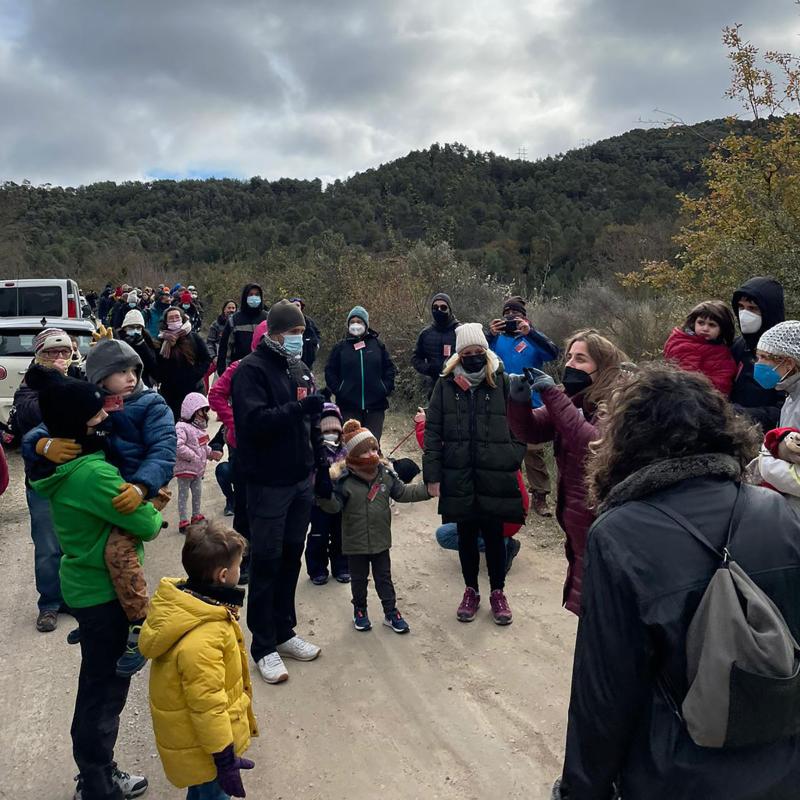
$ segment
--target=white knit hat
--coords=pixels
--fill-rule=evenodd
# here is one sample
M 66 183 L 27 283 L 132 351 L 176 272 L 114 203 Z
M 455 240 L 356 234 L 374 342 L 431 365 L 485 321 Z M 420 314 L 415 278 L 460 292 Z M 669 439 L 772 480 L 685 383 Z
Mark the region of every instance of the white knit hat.
M 466 323 L 459 325 L 456 329 L 456 352 L 459 353 L 467 347 L 477 345 L 488 351 L 489 346 L 482 327 L 481 323 Z
M 137 290 L 131 290 L 127 295 L 125 300 L 129 303 L 134 302 L 138 303 L 140 299 Z
M 54 328 L 44 330 L 37 334 L 33 341 L 34 353 L 38 354 L 40 351 L 59 347 L 72 349 L 72 342 L 65 330 Z
M 145 323 L 143 315 L 139 309 L 132 309 L 124 317 L 121 327 L 136 326 L 144 327 Z
M 800 364 L 800 321 L 794 320 L 789 320 L 776 325 L 764 333 L 758 341 L 757 350 L 773 356 L 788 357 Z

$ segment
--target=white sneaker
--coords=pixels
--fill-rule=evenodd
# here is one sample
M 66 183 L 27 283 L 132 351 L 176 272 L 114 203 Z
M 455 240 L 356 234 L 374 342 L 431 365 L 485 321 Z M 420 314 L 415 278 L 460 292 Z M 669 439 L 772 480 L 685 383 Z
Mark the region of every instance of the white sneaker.
M 274 684 L 286 681 L 289 676 L 281 656 L 277 652 L 273 652 L 256 661 L 257 667 L 262 677 L 267 683 Z
M 295 636 L 290 639 L 278 645 L 277 648 L 278 653 L 286 657 L 302 661 L 311 661 L 317 658 L 321 651 L 321 648 L 297 636 Z
M 148 780 L 143 776 L 132 775 L 121 770 L 113 762 L 112 769 L 112 780 L 121 790 L 126 800 L 132 800 L 139 797 L 148 791 Z M 72 800 L 82 800 L 83 796 L 82 788 L 82 783 L 79 774 L 75 778 L 78 784 Z

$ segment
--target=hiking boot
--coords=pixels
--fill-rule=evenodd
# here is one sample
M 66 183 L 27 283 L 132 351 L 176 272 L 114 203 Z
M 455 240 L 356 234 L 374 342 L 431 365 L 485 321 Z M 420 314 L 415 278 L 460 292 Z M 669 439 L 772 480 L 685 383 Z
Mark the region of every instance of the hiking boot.
M 480 596 L 472 587 L 466 587 L 461 603 L 457 610 L 457 617 L 459 621 L 465 622 L 469 622 L 474 619 L 480 604 Z
M 52 632 L 57 628 L 58 620 L 58 612 L 54 610 L 47 610 L 39 612 L 36 622 L 36 629 L 40 632 Z
M 257 667 L 262 677 L 267 683 L 276 684 L 288 680 L 288 672 L 280 655 L 276 652 L 272 652 L 263 657 L 256 662 Z
M 121 770 L 117 767 L 116 763 L 112 763 L 112 781 L 119 787 L 123 794 L 125 800 L 132 800 L 141 796 L 147 791 L 149 785 L 147 779 L 143 776 L 132 775 Z M 82 784 L 81 775 L 75 777 L 77 784 L 75 792 L 73 796 L 73 800 L 83 800 Z
M 225 505 L 223 515 L 227 517 L 234 516 L 234 506 L 232 501 L 228 501 Z
M 277 650 L 280 655 L 300 661 L 311 661 L 317 658 L 321 652 L 321 648 L 305 640 L 298 636 L 295 636 L 282 643 L 277 645 Z
M 399 634 L 410 633 L 410 628 L 407 622 L 402 617 L 399 611 L 395 608 L 389 613 L 385 614 L 383 624 L 391 628 L 395 632 Z
M 367 631 L 371 629 L 371 623 L 368 616 L 366 608 L 354 608 L 354 617 L 353 621 L 355 629 L 359 631 Z
M 319 586 L 327 584 L 328 580 L 328 576 L 327 573 L 322 575 L 318 575 L 311 577 L 311 581 L 314 585 Z
M 493 590 L 490 595 L 490 602 L 491 610 L 494 622 L 499 625 L 509 625 L 512 621 L 512 613 L 507 600 L 502 590 Z
M 179 525 L 178 532 L 181 534 L 185 534 L 187 529 L 190 524 L 190 520 L 180 520 Z
M 514 559 L 520 551 L 521 543 L 513 537 L 507 539 L 505 573 L 508 574 Z
M 552 513 L 548 507 L 547 498 L 547 493 L 531 492 L 531 509 L 537 514 L 542 517 L 552 517 Z
M 79 644 L 81 639 L 80 634 L 80 628 L 76 627 L 68 633 L 67 638 L 67 643 L 71 645 Z
M 336 581 L 340 583 L 347 584 L 351 582 L 351 576 L 349 573 L 345 572 L 334 576 Z

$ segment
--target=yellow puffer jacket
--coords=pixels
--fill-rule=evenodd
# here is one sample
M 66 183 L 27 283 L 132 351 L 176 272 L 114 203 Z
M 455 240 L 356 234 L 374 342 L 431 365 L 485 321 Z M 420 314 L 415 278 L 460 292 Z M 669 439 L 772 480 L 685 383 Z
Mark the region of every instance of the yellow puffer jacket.
M 234 614 L 228 607 L 207 602 L 178 588 L 179 579 L 163 578 L 151 602 L 146 622 L 142 628 L 139 643 L 141 652 L 153 661 L 150 674 L 150 705 L 157 746 L 167 778 L 178 788 L 205 783 L 216 778 L 216 768 L 211 754 L 220 752 L 233 741 L 237 755 L 243 753 L 249 745 L 251 736 L 259 735 L 251 706 L 252 690 L 242 631 Z

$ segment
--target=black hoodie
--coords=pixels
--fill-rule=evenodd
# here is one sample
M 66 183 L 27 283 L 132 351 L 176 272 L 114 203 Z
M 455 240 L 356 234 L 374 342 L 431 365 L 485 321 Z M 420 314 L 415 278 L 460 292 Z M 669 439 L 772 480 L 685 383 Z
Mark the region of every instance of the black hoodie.
M 785 396 L 781 391 L 764 389 L 755 380 L 753 375 L 758 340 L 765 332 L 785 319 L 783 286 L 774 279 L 762 277 L 754 277 L 745 283 L 733 294 L 732 303 L 734 313 L 738 321 L 738 301 L 745 296 L 757 304 L 762 314 L 762 325 L 757 333 L 738 336 L 732 345 L 731 351 L 740 368 L 732 390 L 731 402 L 746 413 L 766 431 L 777 426 Z
M 217 352 L 217 374 L 222 375 L 226 368 L 232 363 L 243 358 L 251 352 L 253 334 L 257 325 L 268 317 L 263 302 L 263 289 L 259 284 L 251 283 L 243 287 L 240 309 L 231 316 L 221 335 Z M 251 309 L 247 304 L 247 296 L 253 288 L 260 290 L 263 304 L 257 309 Z
M 412 364 L 419 373 L 430 380 L 430 389 L 442 371 L 444 364 L 455 351 L 455 344 L 456 340 L 455 329 L 460 324 L 454 315 L 451 301 L 449 295 L 442 293 L 438 293 L 432 298 L 431 305 L 438 300 L 445 302 L 449 308 L 448 319 L 441 323 L 434 322 L 420 332 L 412 358 Z

